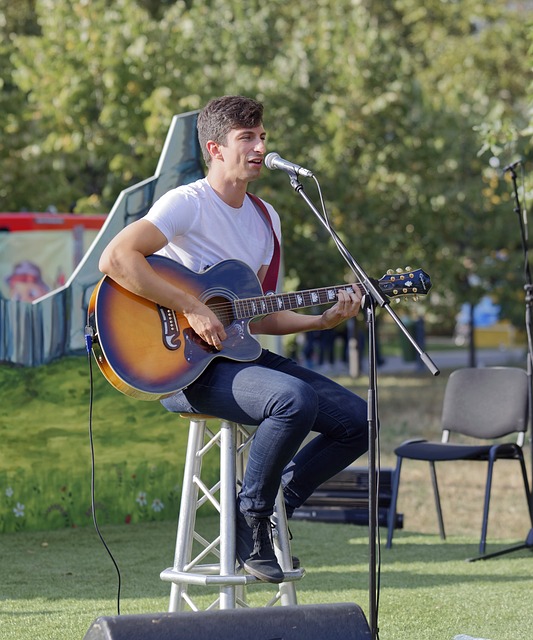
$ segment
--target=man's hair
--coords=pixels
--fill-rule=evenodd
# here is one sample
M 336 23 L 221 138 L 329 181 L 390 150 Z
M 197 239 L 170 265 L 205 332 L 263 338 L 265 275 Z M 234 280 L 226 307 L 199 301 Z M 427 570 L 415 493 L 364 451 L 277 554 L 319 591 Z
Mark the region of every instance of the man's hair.
M 227 135 L 232 129 L 241 128 L 254 128 L 261 125 L 263 114 L 263 104 L 253 99 L 241 96 L 223 96 L 209 101 L 198 115 L 197 126 L 199 142 L 206 163 L 209 167 L 211 158 L 207 150 L 206 145 L 209 140 L 225 145 L 227 141 Z

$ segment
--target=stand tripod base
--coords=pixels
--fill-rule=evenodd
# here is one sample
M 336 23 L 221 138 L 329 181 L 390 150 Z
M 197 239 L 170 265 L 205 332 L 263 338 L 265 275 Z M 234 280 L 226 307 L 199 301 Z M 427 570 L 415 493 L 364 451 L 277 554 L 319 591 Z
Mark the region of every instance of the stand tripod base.
M 481 560 L 486 560 L 492 558 L 510 553 L 516 551 L 527 548 L 533 549 L 533 529 L 531 529 L 528 534 L 524 543 L 505 549 L 481 556 L 473 558 L 467 559 L 468 562 L 473 562 Z

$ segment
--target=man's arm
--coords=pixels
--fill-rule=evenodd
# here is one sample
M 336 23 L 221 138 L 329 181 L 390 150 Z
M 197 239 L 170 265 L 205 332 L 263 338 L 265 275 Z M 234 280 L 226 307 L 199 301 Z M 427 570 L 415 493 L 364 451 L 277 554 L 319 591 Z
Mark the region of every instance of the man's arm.
M 185 316 L 191 327 L 199 336 L 209 344 L 219 348 L 220 342 L 226 338 L 224 327 L 212 311 L 196 298 L 158 275 L 151 267 L 146 258 L 167 244 L 167 240 L 163 233 L 151 222 L 141 219 L 129 225 L 113 238 L 102 254 L 99 263 L 100 270 L 126 289 L 157 304 L 177 311 Z
M 338 291 L 338 302 L 319 315 L 308 315 L 290 311 L 281 311 L 270 314 L 250 324 L 250 330 L 252 334 L 286 335 L 295 333 L 333 328 L 345 320 L 358 314 L 361 303 L 361 294 L 358 287 L 354 287 L 355 293 L 349 293 L 343 290 Z

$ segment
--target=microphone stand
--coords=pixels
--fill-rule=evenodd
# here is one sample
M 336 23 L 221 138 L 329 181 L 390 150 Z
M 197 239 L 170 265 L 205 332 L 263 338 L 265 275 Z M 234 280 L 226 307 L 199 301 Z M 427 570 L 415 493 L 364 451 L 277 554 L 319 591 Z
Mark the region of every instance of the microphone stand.
M 376 448 L 378 428 L 378 401 L 375 310 L 377 304 L 386 310 L 415 349 L 426 366 L 433 375 L 437 376 L 440 372 L 431 359 L 421 348 L 408 331 L 398 316 L 390 307 L 388 299 L 352 256 L 327 219 L 323 217 L 306 194 L 296 172 L 288 170 L 291 186 L 304 200 L 330 234 L 341 254 L 362 285 L 365 292 L 362 305 L 368 327 L 368 348 L 369 386 L 368 390 L 369 478 L 369 501 L 368 505 L 369 519 L 369 623 L 371 631 L 371 640 L 375 640 L 378 636 L 377 562 L 377 533 L 378 515 L 377 492 L 379 470 L 376 464 Z
M 528 398 L 529 411 L 528 415 L 531 440 L 533 437 L 533 341 L 532 331 L 533 327 L 533 287 L 529 259 L 528 236 L 526 228 L 526 211 L 521 215 L 522 210 L 519 199 L 515 168 L 521 162 L 519 161 L 507 167 L 503 171 L 510 171 L 513 185 L 515 205 L 514 211 L 518 216 L 524 259 L 525 323 L 527 342 L 527 373 L 529 381 Z M 472 558 L 467 561 L 471 562 L 489 559 L 526 548 L 533 548 L 533 528 L 531 528 L 523 543 L 482 556 Z M 528 507 L 531 521 L 533 522 L 533 445 L 531 451 L 532 485 L 530 491 Z

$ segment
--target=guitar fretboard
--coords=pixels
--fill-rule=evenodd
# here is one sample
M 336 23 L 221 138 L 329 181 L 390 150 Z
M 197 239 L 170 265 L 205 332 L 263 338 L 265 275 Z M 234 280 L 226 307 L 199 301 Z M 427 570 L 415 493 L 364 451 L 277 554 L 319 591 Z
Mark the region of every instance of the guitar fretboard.
M 336 286 L 295 292 L 240 299 L 233 301 L 234 313 L 236 319 L 251 318 L 283 310 L 289 310 L 300 309 L 337 302 L 337 294 L 339 290 L 354 291 L 351 285 L 340 285 Z

